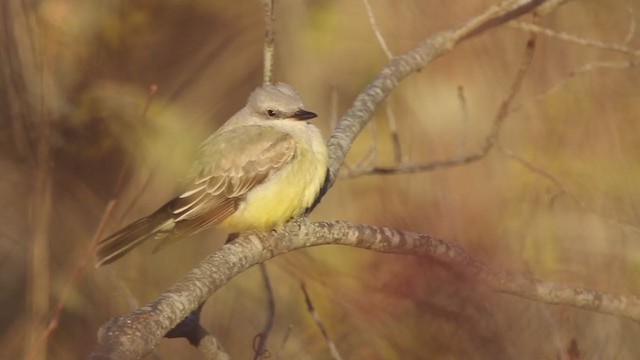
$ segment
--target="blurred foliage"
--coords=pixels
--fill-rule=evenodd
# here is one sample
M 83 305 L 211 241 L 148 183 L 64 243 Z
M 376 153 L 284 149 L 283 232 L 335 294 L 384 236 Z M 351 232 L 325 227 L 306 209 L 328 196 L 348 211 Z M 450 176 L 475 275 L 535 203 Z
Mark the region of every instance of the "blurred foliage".
M 3 28 L 0 34 L 0 200 L 0 288 L 0 343 L 7 358 L 20 358 L 31 326 L 29 285 L 33 275 L 50 278 L 50 306 L 60 299 L 75 267 L 82 260 L 123 165 L 129 158 L 133 165 L 107 232 L 154 210 L 175 193 L 199 142 L 242 106 L 249 92 L 261 82 L 263 17 L 260 1 L 115 0 L 111 1 L 49 0 L 4 0 L 0 6 Z M 552 280 L 627 294 L 640 293 L 639 184 L 640 134 L 640 72 L 635 68 L 594 70 L 571 79 L 560 90 L 534 102 L 527 102 L 569 77 L 570 70 L 595 61 L 626 61 L 626 56 L 541 37 L 523 88 L 513 105 L 524 105 L 505 121 L 500 143 L 561 181 L 565 193 L 552 181 L 495 151 L 479 162 L 457 168 L 397 176 L 374 176 L 338 181 L 311 218 L 341 219 L 428 233 L 458 243 L 490 264 Z M 344 358 L 351 359 L 548 359 L 565 358 L 572 338 L 582 355 L 590 359 L 636 359 L 640 353 L 640 327 L 630 321 L 569 308 L 548 306 L 493 292 L 425 259 L 379 254 L 352 248 L 330 246 L 292 252 L 269 262 L 277 310 L 268 350 L 284 359 L 330 359 L 327 346 L 306 308 L 299 283 L 304 280 L 319 314 Z M 519 63 L 527 35 L 506 26 L 472 39 L 403 82 L 385 104 L 396 114 L 405 162 L 414 163 L 459 156 L 462 135 L 467 152 L 480 146 Z M 280 1 L 277 10 L 275 80 L 289 82 L 300 90 L 308 108 L 322 115 L 317 124 L 329 135 L 330 118 L 340 116 L 387 60 L 373 33 L 362 1 Z M 57 329 L 49 339 L 47 351 L 49 359 L 83 358 L 93 349 L 98 327 L 109 318 L 151 300 L 222 243 L 226 235 L 214 229 L 150 257 L 150 243 L 108 268 L 90 269 L 72 288 Z M 252 358 L 252 339 L 264 325 L 266 301 L 258 270 L 243 273 L 213 296 L 204 307 L 203 322 L 234 358 Z M 494 1 L 371 1 L 381 31 L 395 55 L 408 50 L 428 35 L 470 17 Z M 542 20 L 543 26 L 620 44 L 640 7 L 636 2 L 573 1 Z M 52 199 L 51 219 L 48 231 L 48 274 L 30 274 L 35 221 L 33 215 L 41 199 L 33 196 L 39 176 L 38 145 L 48 141 Z M 376 142 L 379 164 L 393 165 L 392 145 L 384 108 L 375 115 L 376 132 L 364 130 L 352 149 L 348 163 L 354 167 Z M 187 359 L 201 356 L 183 340 L 162 341 L 158 350 L 163 359 Z M 469 117 L 465 123 L 457 92 L 463 86 Z M 332 110 L 332 94 L 338 95 L 337 114 Z M 160 89 L 152 98 L 148 91 L 153 83 Z M 291 325 L 291 334 L 283 346 L 282 341 Z M 639 46 L 635 36 L 628 46 Z

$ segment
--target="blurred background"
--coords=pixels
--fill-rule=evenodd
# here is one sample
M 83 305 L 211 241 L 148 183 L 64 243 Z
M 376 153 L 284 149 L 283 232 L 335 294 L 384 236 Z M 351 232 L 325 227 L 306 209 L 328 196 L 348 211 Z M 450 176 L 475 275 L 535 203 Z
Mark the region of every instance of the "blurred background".
M 249 93 L 262 82 L 263 10 L 260 1 L 146 0 L 7 0 L 0 2 L 0 205 L 0 347 L 5 359 L 83 359 L 94 349 L 98 327 L 110 318 L 149 302 L 225 241 L 226 234 L 212 229 L 151 256 L 152 241 L 110 266 L 95 270 L 89 247 L 110 199 L 118 198 L 104 230 L 107 234 L 150 212 L 177 193 L 199 143 L 244 104 Z M 640 294 L 640 165 L 640 70 L 629 65 L 630 56 L 541 37 L 523 86 L 501 131 L 500 146 L 527 161 L 518 161 L 495 150 L 481 160 L 464 166 L 414 174 L 339 179 L 312 215 L 312 220 L 340 219 L 425 233 L 458 243 L 489 264 L 549 280 L 625 294 Z M 275 322 L 267 346 L 271 356 L 286 359 L 331 359 L 328 347 L 307 309 L 299 284 L 304 281 L 320 317 L 344 359 L 637 359 L 640 355 L 640 326 L 632 321 L 560 306 L 551 306 L 493 292 L 424 259 L 381 254 L 340 246 L 325 246 L 286 254 L 268 262 L 276 305 Z M 520 63 L 528 34 L 505 26 L 460 44 L 455 50 L 403 81 L 355 142 L 347 166 L 395 165 L 387 109 L 396 117 L 403 164 L 420 163 L 472 153 L 481 146 Z M 321 114 L 316 123 L 328 138 L 333 125 L 388 60 L 373 33 L 363 1 L 280 0 L 277 5 L 275 79 L 297 86 L 308 109 Z M 253 358 L 253 338 L 263 327 L 268 302 L 257 267 L 240 275 L 209 299 L 203 311 L 203 324 L 235 359 Z M 486 8 L 495 1 L 370 0 L 379 28 L 394 55 L 403 53 L 434 32 L 455 25 Z M 573 1 L 543 19 L 540 25 L 594 39 L 637 47 L 640 41 L 633 32 L 640 10 L 638 1 Z M 152 359 L 198 359 L 202 356 L 183 340 L 163 340 Z M 45 332 L 62 298 L 57 327 Z M 575 72 L 588 63 L 593 71 Z

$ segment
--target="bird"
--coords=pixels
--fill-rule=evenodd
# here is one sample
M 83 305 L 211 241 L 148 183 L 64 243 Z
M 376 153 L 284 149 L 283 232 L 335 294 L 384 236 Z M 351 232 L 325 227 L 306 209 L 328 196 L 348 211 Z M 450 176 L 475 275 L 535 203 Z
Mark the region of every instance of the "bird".
M 131 223 L 98 243 L 96 254 L 96 267 L 112 263 L 148 239 L 161 239 L 156 249 L 211 227 L 217 227 L 235 233 L 251 230 L 262 231 L 277 229 L 290 219 L 300 215 L 315 204 L 327 181 L 328 151 L 319 129 L 309 121 L 317 117 L 316 113 L 305 110 L 300 96 L 293 86 L 283 83 L 271 83 L 257 88 L 251 93 L 245 106 L 232 116 L 200 145 L 199 152 L 183 185 L 182 191 L 151 214 Z

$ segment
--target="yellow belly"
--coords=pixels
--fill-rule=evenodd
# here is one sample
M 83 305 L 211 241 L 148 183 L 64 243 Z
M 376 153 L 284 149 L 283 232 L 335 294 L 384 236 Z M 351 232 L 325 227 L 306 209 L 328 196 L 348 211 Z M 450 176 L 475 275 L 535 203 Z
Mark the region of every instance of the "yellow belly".
M 251 190 L 236 212 L 223 221 L 219 226 L 226 228 L 232 231 L 257 230 L 268 230 L 280 227 L 287 220 L 300 214 L 313 203 L 325 179 L 327 166 L 327 159 L 326 152 L 313 152 L 308 144 L 302 144 L 294 159 L 265 183 Z

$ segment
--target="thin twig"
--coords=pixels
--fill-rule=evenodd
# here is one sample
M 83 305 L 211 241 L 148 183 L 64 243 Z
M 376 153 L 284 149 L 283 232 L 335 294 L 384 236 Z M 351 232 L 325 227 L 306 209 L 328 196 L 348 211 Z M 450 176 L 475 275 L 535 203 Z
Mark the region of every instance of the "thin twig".
M 363 0 L 364 4 L 366 8 L 370 24 L 378 41 L 386 55 L 388 59 L 393 58 L 393 55 L 389 49 L 383 37 L 375 19 L 372 8 L 368 0 Z
M 498 145 L 497 150 L 506 157 L 517 162 L 532 172 L 552 182 L 555 187 L 559 189 L 560 193 L 559 195 L 565 194 L 571 198 L 579 207 L 586 211 L 617 225 L 626 227 L 638 231 L 640 230 L 640 226 L 628 220 L 621 219 L 603 214 L 591 207 L 567 188 L 559 179 L 543 168 L 535 164 L 510 150 Z
M 459 157 L 462 157 L 465 151 L 469 130 L 469 118 L 468 107 L 464 91 L 464 87 L 460 85 L 457 89 L 457 94 L 461 109 L 461 113 L 462 133 L 460 137 L 459 148 Z
M 445 168 L 464 165 L 483 159 L 488 154 L 498 141 L 502 125 L 509 114 L 511 104 L 521 88 L 525 76 L 530 66 L 536 46 L 536 35 L 533 33 L 527 41 L 524 54 L 517 72 L 505 97 L 499 106 L 493 121 L 491 129 L 485 139 L 484 144 L 477 152 L 466 156 L 443 160 L 432 161 L 422 164 L 404 164 L 388 167 L 376 166 L 368 168 L 357 168 L 344 173 L 344 178 L 353 178 L 368 175 L 385 175 L 406 173 L 425 172 Z
M 271 330 L 273 326 L 273 322 L 275 314 L 275 305 L 276 307 L 273 291 L 265 263 L 261 263 L 260 268 L 262 279 L 264 283 L 267 296 L 267 318 L 264 326 L 261 332 L 256 337 L 257 342 L 254 347 L 254 360 L 271 357 L 266 347 L 267 341 Z
M 276 0 L 262 0 L 265 13 L 265 30 L 264 53 L 264 59 L 263 84 L 270 84 L 273 80 L 273 68 L 275 48 L 275 37 L 274 33 L 275 15 L 275 4 Z
M 390 97 L 386 101 L 385 110 L 386 112 L 391 139 L 393 146 L 393 151 L 395 164 L 400 164 L 403 162 L 401 146 L 400 145 L 400 140 L 397 128 L 397 122 Z M 381 47 L 390 61 L 393 57 L 393 54 L 391 53 L 375 19 L 372 8 L 368 0 L 363 0 L 365 6 L 367 10 L 370 25 Z M 376 164 L 378 160 L 374 159 L 374 164 Z
M 634 56 L 640 56 L 640 50 L 628 47 L 628 46 L 590 39 L 574 35 L 569 33 L 552 30 L 535 24 L 519 21 L 513 21 L 508 24 L 515 28 L 529 32 L 543 35 L 583 46 L 591 47 L 618 52 Z
M 330 350 L 330 353 L 333 359 L 338 360 L 342 359 L 338 350 L 334 342 L 330 337 L 326 328 L 320 318 L 309 295 L 304 282 L 301 282 L 301 289 L 304 295 L 307 308 L 321 332 Z
M 592 71 L 603 69 L 626 69 L 640 65 L 640 59 L 629 61 L 620 61 L 594 62 L 588 63 L 572 70 L 560 81 L 546 91 L 542 93 L 527 99 L 526 101 L 515 105 L 510 109 L 512 113 L 520 110 L 525 107 L 538 102 L 546 98 L 562 89 L 565 86 L 574 78 Z
M 627 11 L 629 18 L 629 26 L 628 31 L 623 41 L 623 45 L 628 45 L 633 39 L 635 37 L 636 27 L 636 21 L 634 16 L 633 9 L 630 5 L 627 5 Z
M 491 148 L 497 143 L 500 133 L 500 129 L 504 121 L 509 116 L 510 107 L 514 99 L 520 90 L 526 74 L 531 64 L 535 50 L 537 37 L 535 34 L 531 34 L 527 42 L 524 55 L 522 59 L 516 75 L 509 90 L 508 94 L 501 104 L 495 117 L 490 135 L 486 140 L 482 153 L 488 153 Z
M 530 171 L 536 174 L 545 178 L 553 183 L 555 187 L 559 189 L 561 193 L 566 194 L 570 197 L 579 205 L 582 207 L 586 207 L 586 204 L 569 191 L 560 180 L 544 169 L 536 165 L 510 150 L 498 145 L 497 150 L 506 157 L 517 162 L 526 168 Z

